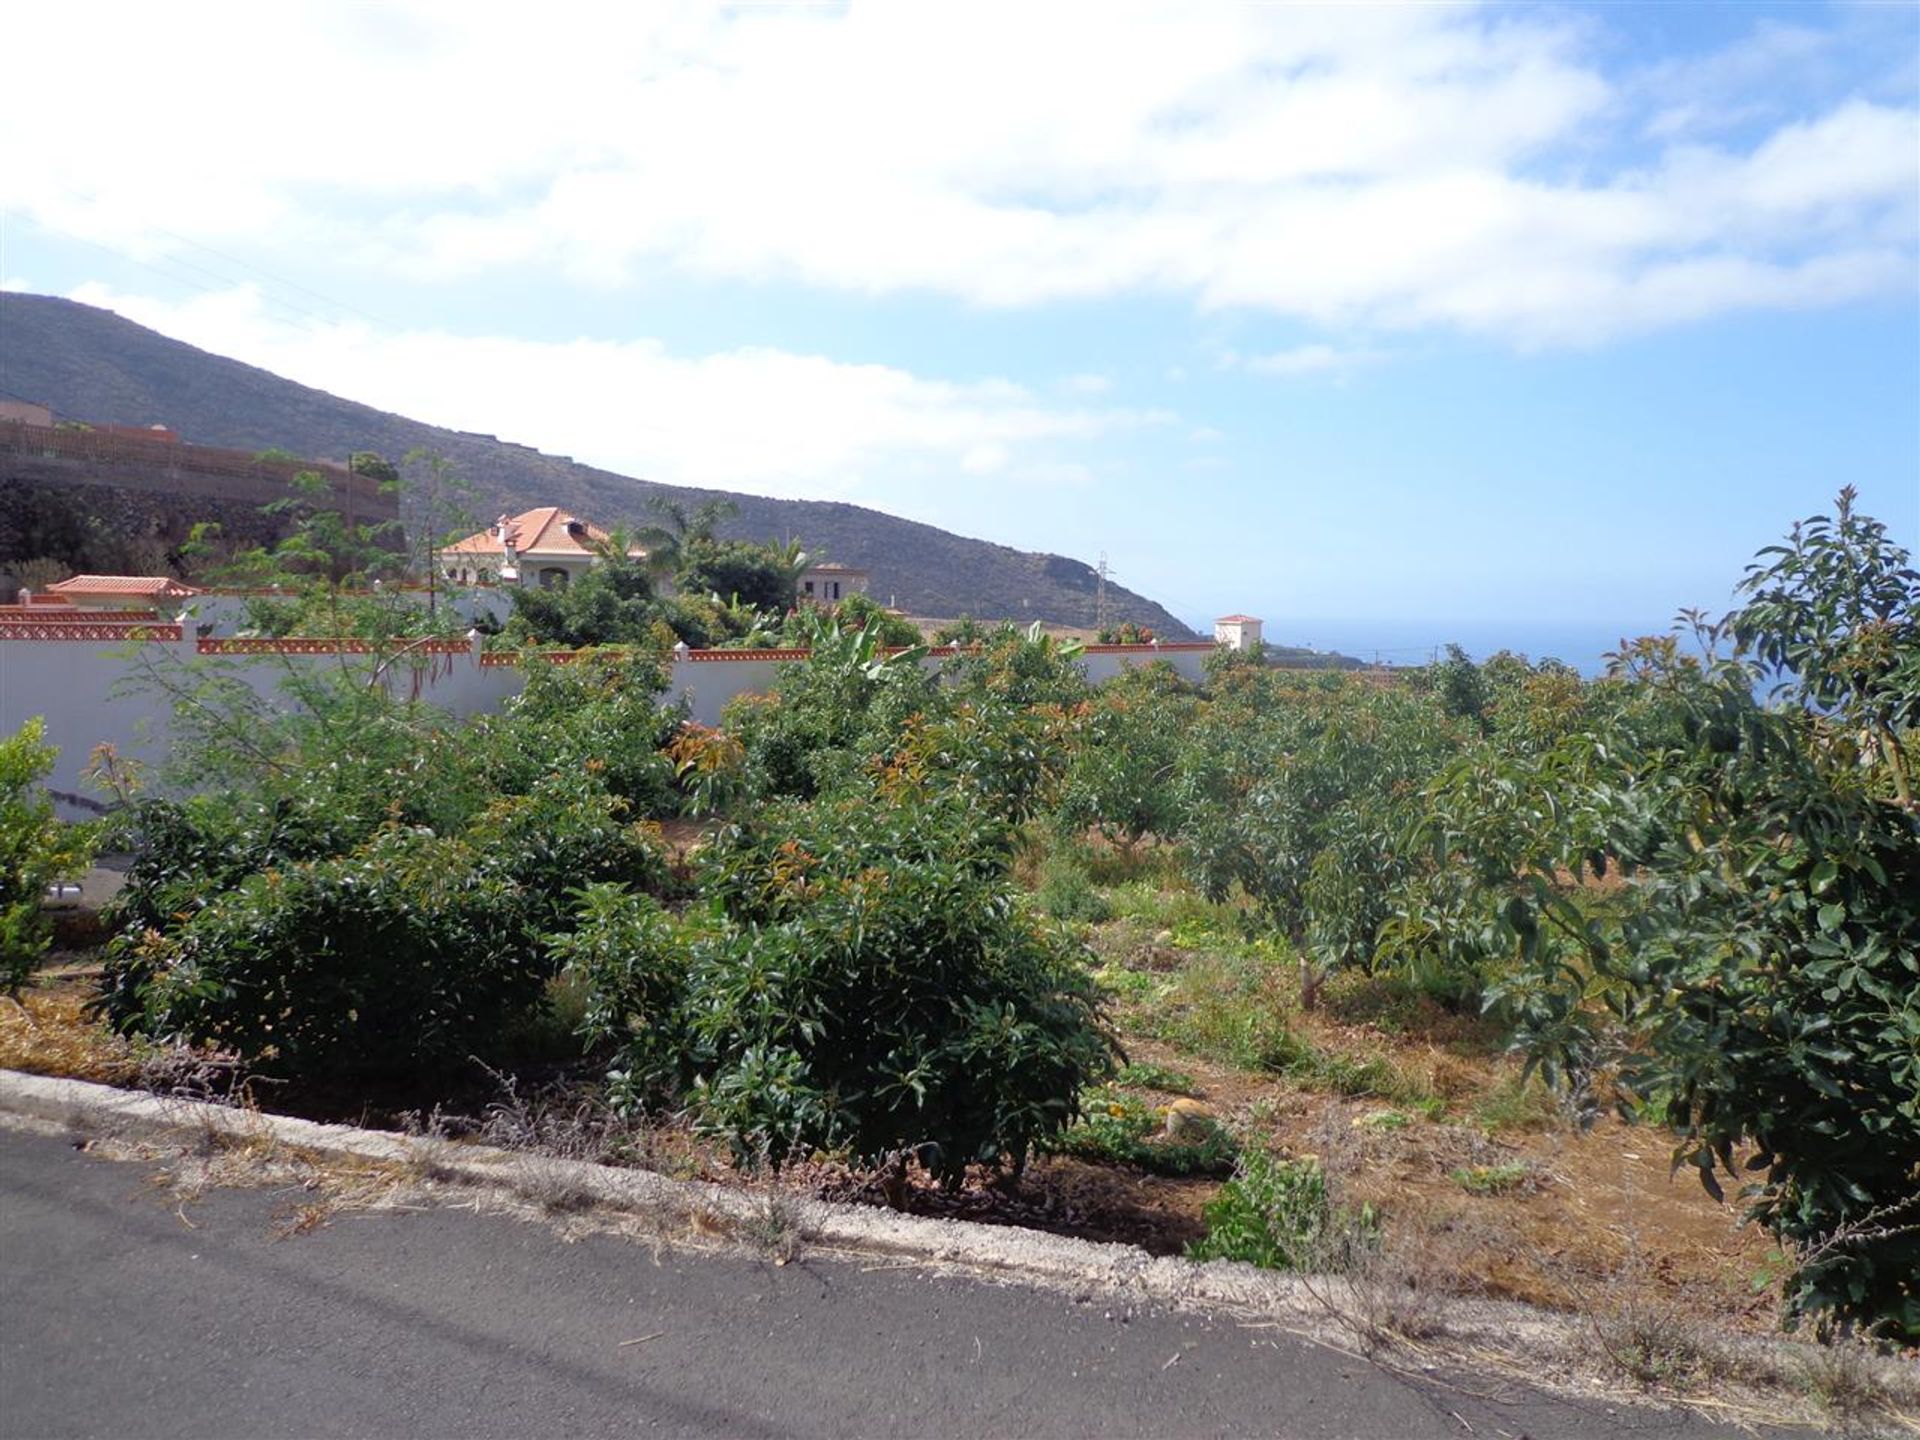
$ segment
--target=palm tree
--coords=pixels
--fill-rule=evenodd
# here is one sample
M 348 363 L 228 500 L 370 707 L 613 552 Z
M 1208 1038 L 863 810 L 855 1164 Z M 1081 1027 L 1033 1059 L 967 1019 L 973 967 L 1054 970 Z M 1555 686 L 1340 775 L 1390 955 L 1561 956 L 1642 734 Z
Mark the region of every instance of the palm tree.
M 637 532 L 635 540 L 646 549 L 648 569 L 658 578 L 673 575 L 681 569 L 691 548 L 713 542 L 718 525 L 739 515 L 738 505 L 730 499 L 716 498 L 704 502 L 690 511 L 685 504 L 666 495 L 657 493 L 648 498 L 648 507 L 663 517 L 665 523 L 648 525 Z

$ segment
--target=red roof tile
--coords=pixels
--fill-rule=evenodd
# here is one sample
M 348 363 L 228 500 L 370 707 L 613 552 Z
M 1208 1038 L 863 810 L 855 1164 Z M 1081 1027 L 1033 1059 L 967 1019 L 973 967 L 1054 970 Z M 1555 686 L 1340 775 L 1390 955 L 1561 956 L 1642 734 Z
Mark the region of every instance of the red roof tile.
M 167 577 L 79 575 L 47 587 L 47 591 L 67 597 L 80 596 L 135 596 L 151 599 L 186 599 L 204 592 Z
M 500 526 L 504 524 L 507 539 L 520 555 L 538 558 L 544 556 L 585 556 L 594 553 L 592 542 L 604 542 L 608 537 L 607 532 L 589 522 L 579 520 L 556 505 L 534 508 L 514 517 L 502 516 L 495 526 L 467 537 L 443 548 L 442 554 L 470 554 L 498 557 L 502 549 Z M 636 546 L 629 552 L 636 557 L 643 556 L 644 550 Z

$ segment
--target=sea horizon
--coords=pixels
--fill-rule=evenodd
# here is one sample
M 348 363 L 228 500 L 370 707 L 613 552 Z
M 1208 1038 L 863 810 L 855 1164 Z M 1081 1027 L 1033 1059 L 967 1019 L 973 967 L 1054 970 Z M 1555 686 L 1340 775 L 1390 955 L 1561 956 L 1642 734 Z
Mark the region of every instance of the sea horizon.
M 1522 619 L 1346 619 L 1336 618 L 1266 619 L 1263 634 L 1268 645 L 1298 647 L 1396 666 L 1418 666 L 1439 658 L 1450 644 L 1458 644 L 1478 663 L 1503 650 L 1519 654 L 1534 662 L 1550 658 L 1564 662 L 1589 678 L 1605 672 L 1607 654 L 1617 651 L 1623 638 L 1671 633 L 1672 621 L 1643 618 L 1607 621 L 1557 621 Z

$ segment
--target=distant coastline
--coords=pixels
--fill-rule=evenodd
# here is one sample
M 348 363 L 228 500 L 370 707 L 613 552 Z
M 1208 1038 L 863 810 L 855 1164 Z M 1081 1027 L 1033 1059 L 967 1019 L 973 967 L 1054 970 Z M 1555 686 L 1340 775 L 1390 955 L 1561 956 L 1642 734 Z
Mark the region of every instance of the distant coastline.
M 1266 638 L 1270 644 L 1307 647 L 1322 653 L 1336 653 L 1395 666 L 1422 666 L 1451 643 L 1459 644 L 1478 662 L 1502 650 L 1511 650 L 1535 661 L 1550 657 L 1563 661 L 1590 678 L 1606 670 L 1605 654 L 1617 650 L 1621 639 L 1670 632 L 1671 621 L 1608 622 L 1504 620 L 1282 619 L 1266 620 Z

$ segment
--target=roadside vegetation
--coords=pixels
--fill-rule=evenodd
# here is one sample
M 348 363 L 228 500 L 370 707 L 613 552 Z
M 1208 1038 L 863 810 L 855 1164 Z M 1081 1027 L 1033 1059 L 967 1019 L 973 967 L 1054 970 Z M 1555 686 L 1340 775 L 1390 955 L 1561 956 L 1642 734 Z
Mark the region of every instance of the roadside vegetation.
M 1709 1318 L 1750 1324 L 1758 1304 L 1826 1339 L 1887 1347 L 1920 1346 L 1920 817 L 1912 773 L 1920 716 L 1920 574 L 1849 494 L 1755 559 L 1729 616 L 1686 615 L 1677 634 L 1625 642 L 1599 681 L 1551 660 L 1463 655 L 1393 678 L 1288 672 L 1221 651 L 1198 686 L 1152 663 L 1090 688 L 1073 645 L 1032 630 L 975 626 L 938 667 L 859 607 L 779 618 L 813 653 L 710 730 L 688 724 L 665 693 L 667 626 L 641 568 L 565 592 L 580 615 L 516 614 L 530 639 L 617 640 L 566 664 L 529 666 L 525 692 L 500 713 L 458 725 L 370 674 L 380 650 L 260 707 L 210 669 L 171 681 L 191 723 L 166 788 L 123 779 L 100 843 L 132 857 L 100 960 L 94 1013 L 120 1044 L 183 1045 L 230 1058 L 293 1103 L 350 1113 L 458 1103 L 485 1072 L 557 1087 L 600 1114 L 711 1146 L 714 1165 L 811 1177 L 825 1191 L 1149 1241 L 1159 1249 L 1344 1275 L 1382 1334 L 1418 1329 L 1415 1300 L 1433 1289 L 1544 1300 L 1615 1317 L 1702 1279 L 1709 1266 L 1658 1246 L 1718 1229 Z M 703 576 L 744 560 L 683 516 L 656 547 Z M 50 854 L 31 805 L 8 801 L 6 853 Z M 1637 1330 L 1616 1346 L 1657 1381 L 1664 1372 Z M 36 736 L 13 739 L 9 772 L 30 776 Z M 32 1044 L 0 1028 L 11 1064 Z

